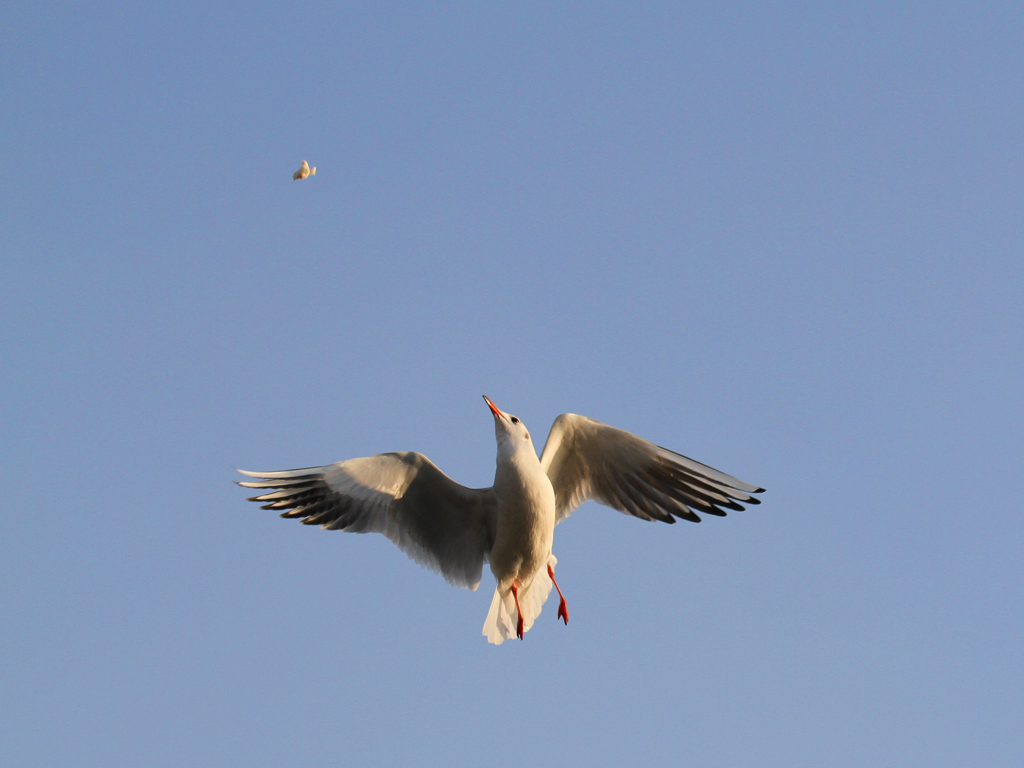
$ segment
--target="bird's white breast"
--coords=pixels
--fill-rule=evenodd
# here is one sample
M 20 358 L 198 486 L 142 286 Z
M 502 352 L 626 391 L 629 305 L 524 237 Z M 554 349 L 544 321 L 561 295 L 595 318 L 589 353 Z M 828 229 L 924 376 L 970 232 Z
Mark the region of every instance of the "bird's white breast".
M 531 459 L 522 452 L 500 463 L 496 475 L 494 489 L 498 499 L 498 519 L 495 541 L 490 558 L 492 571 L 500 585 L 506 585 L 515 579 L 526 580 L 547 564 L 551 551 L 555 519 L 555 497 L 551 483 L 534 454 Z

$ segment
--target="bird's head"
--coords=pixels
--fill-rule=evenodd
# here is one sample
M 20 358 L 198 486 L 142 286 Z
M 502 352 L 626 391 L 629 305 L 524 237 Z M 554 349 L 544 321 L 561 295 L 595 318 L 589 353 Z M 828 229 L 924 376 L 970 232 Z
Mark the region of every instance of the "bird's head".
M 495 433 L 500 453 L 504 452 L 515 453 L 522 447 L 528 447 L 535 452 L 529 433 L 526 427 L 518 417 L 502 412 L 487 396 L 483 396 L 494 417 L 495 425 Z

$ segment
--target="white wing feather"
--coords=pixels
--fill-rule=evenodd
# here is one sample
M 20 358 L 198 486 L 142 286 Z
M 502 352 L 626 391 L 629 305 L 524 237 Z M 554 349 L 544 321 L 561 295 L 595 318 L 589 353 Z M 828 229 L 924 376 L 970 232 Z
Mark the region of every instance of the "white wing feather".
M 700 523 L 694 510 L 718 516 L 727 514 L 721 507 L 742 511 L 742 504 L 759 504 L 759 500 L 750 495 L 764 490 L 691 459 L 658 446 L 633 434 L 575 414 L 562 414 L 555 420 L 542 453 L 541 463 L 554 487 L 556 499 L 556 519 L 559 523 L 587 500 L 593 500 L 639 518 L 674 523 L 676 517 Z
M 492 545 L 497 502 L 491 489 L 469 489 L 451 480 L 421 453 L 403 452 L 352 459 L 321 467 L 269 472 L 238 471 L 257 480 L 238 482 L 242 487 L 278 490 L 251 497 L 252 501 L 263 502 L 263 508 L 283 511 L 281 517 L 302 518 L 303 524 L 318 525 L 325 529 L 364 533 L 373 532 L 382 533 L 419 564 L 441 573 L 450 584 L 476 590 L 481 578 L 482 568 Z

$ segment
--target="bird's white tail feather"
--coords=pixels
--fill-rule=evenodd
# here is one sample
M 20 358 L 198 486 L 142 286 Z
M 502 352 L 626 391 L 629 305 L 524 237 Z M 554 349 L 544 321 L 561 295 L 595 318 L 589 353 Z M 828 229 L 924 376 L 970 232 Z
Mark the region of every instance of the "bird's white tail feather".
M 499 646 L 504 640 L 516 637 L 517 614 L 515 599 L 510 588 L 504 591 L 496 588 L 482 632 L 489 642 Z M 535 573 L 529 582 L 519 588 L 519 605 L 522 610 L 524 625 L 524 634 L 530 629 L 535 620 L 540 614 L 543 606 L 551 592 L 553 585 L 545 566 Z M 558 563 L 552 554 L 548 562 L 552 568 Z

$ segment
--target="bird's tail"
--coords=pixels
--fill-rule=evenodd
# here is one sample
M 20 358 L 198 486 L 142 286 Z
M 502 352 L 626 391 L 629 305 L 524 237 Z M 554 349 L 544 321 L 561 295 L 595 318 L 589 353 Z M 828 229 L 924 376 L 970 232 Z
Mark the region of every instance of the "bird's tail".
M 498 645 L 507 639 L 517 637 L 516 629 L 518 616 L 515 599 L 510 588 L 503 591 L 498 587 L 495 592 L 482 632 L 489 642 Z M 524 626 L 524 633 L 529 630 L 540 613 L 552 589 L 553 584 L 545 566 L 536 572 L 530 581 L 519 589 L 519 604 L 522 611 Z M 551 554 L 548 563 L 553 569 L 557 562 L 555 556 Z
M 315 176 L 316 174 L 316 166 L 313 166 L 310 170 L 310 174 L 311 176 Z

